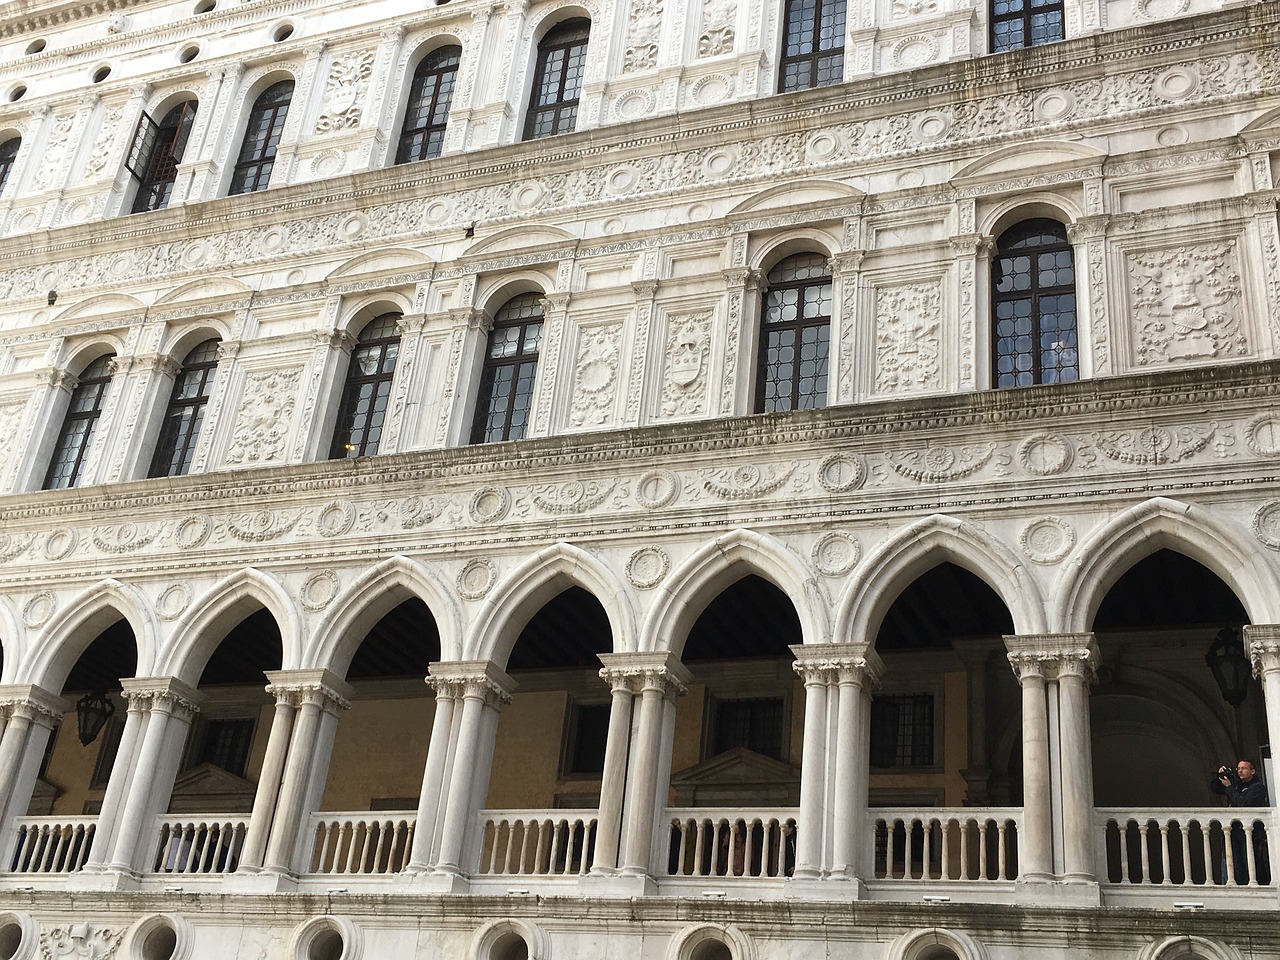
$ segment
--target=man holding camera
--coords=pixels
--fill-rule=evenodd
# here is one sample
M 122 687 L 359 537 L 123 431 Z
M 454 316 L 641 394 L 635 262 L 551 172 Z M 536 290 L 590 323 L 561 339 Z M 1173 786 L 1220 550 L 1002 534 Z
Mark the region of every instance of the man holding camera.
M 1215 779 L 1211 781 L 1210 788 L 1215 794 L 1227 796 L 1228 807 L 1267 807 L 1269 803 L 1266 787 L 1256 776 L 1256 770 L 1251 761 L 1240 759 L 1234 769 L 1225 765 L 1219 768 Z M 1231 849 L 1236 884 L 1245 885 L 1249 880 L 1245 826 L 1242 822 L 1234 822 L 1231 828 Z M 1266 838 L 1257 828 L 1253 828 L 1253 842 L 1257 883 L 1267 884 L 1270 880 L 1270 870 Z M 1220 874 L 1221 882 L 1226 883 L 1226 867 L 1222 863 Z

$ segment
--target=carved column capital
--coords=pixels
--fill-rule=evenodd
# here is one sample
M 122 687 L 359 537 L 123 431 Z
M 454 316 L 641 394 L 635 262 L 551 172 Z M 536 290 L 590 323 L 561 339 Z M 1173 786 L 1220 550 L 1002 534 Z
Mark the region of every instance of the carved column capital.
M 349 333 L 343 330 L 334 329 L 327 331 L 317 331 L 312 334 L 313 342 L 318 346 L 327 346 L 332 349 L 338 349 L 349 354 L 356 342 L 355 338 Z
M 79 379 L 64 368 L 47 368 L 36 372 L 36 379 L 41 384 L 72 393 L 79 384 Z
M 307 703 L 318 704 L 325 712 L 336 714 L 340 711 L 349 709 L 353 689 L 344 681 L 326 669 L 299 669 L 264 672 L 268 682 L 265 690 L 279 701 L 301 706 Z
M 1038 675 L 1050 680 L 1065 677 L 1081 677 L 1087 682 L 1095 681 L 1100 655 L 1093 633 L 1041 634 L 1009 635 L 1003 638 L 1009 651 L 1007 656 L 1016 676 L 1021 680 L 1026 676 Z
M 659 286 L 659 281 L 655 279 L 646 279 L 631 282 L 631 286 L 637 300 L 650 300 L 655 297 Z
M 1252 664 L 1254 677 L 1260 679 L 1265 675 L 1280 670 L 1280 624 L 1252 624 L 1244 626 L 1244 639 L 1246 650 Z
M 859 271 L 867 253 L 863 250 L 848 250 L 834 255 L 828 261 L 829 268 L 833 273 L 842 275 L 855 274 Z
M 169 355 L 161 354 L 149 354 L 136 358 L 140 366 L 148 373 L 164 375 L 173 377 L 181 370 L 181 363 Z
M 485 335 L 491 331 L 493 323 L 492 317 L 484 310 L 473 307 L 461 307 L 452 309 L 446 312 L 455 325 L 464 326 L 471 330 L 476 330 Z
M 995 238 L 976 233 L 952 236 L 946 240 L 955 256 L 989 257 L 995 248 Z
M 625 679 L 635 693 L 642 693 L 646 690 L 658 690 L 664 698 L 673 700 L 685 694 L 692 677 L 687 668 L 671 652 L 654 652 L 650 653 L 626 653 L 602 654 L 598 656 L 604 666 L 600 676 L 614 684 Z
M 540 304 L 545 314 L 558 313 L 563 313 L 567 311 L 570 301 L 572 295 L 568 292 L 555 292 L 546 294 L 539 301 Z
M 444 661 L 431 664 L 427 683 L 439 693 L 442 689 L 449 689 L 456 699 L 470 698 L 483 700 L 486 705 L 496 708 L 511 702 L 511 695 L 519 685 L 494 663 L 487 660 Z
M 759 270 L 743 267 L 735 267 L 721 271 L 727 287 L 731 290 L 758 290 L 763 282 L 763 274 Z
M 826 644 L 792 645 L 790 649 L 796 658 L 792 666 L 796 674 L 800 676 L 806 685 L 839 685 L 843 683 L 850 683 L 872 689 L 878 687 L 884 672 L 883 662 L 877 653 L 866 643 Z
M 179 719 L 189 721 L 199 712 L 199 708 L 205 699 L 204 695 L 188 684 L 174 677 L 122 678 L 123 697 L 129 702 L 129 709 L 144 712 L 159 710 L 170 714 Z
M 43 688 L 34 685 L 10 684 L 0 686 L 0 718 L 8 719 L 14 716 L 20 716 L 49 728 L 61 722 L 64 716 L 74 708 L 71 702 Z

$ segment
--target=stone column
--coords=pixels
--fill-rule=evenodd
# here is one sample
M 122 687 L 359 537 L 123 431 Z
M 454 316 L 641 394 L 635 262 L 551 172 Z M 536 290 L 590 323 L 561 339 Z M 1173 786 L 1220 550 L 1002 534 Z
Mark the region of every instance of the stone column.
M 600 677 L 610 684 L 612 700 L 598 814 L 592 873 L 615 874 L 618 868 L 627 768 L 635 693 L 636 673 L 621 665 L 609 665 L 619 658 L 627 655 L 600 655 L 605 666 L 600 672 Z
M 1244 626 L 1244 636 L 1246 648 L 1253 666 L 1253 674 L 1262 684 L 1266 713 L 1268 738 L 1273 759 L 1280 750 L 1280 625 L 1270 624 Z M 1272 807 L 1277 804 L 1277 791 L 1273 786 L 1270 790 Z
M 70 703 L 42 688 L 31 685 L 0 685 L 0 718 L 4 718 L 0 739 L 0 854 L 6 855 L 11 840 L 13 820 L 26 814 L 45 748 L 52 730 L 72 708 Z
M 796 878 L 815 879 L 822 874 L 822 851 L 829 813 L 826 807 L 827 750 L 826 735 L 831 684 L 830 670 L 822 660 L 796 660 L 793 666 L 803 678 L 805 689 L 805 706 L 799 816 L 797 826 Z
M 1024 833 L 1030 847 L 1023 855 L 1023 880 L 1038 880 L 1042 864 L 1047 861 L 1058 878 L 1073 883 L 1097 883 L 1097 869 L 1094 860 L 1093 794 L 1088 691 L 1100 658 L 1093 634 L 1061 634 L 1057 635 L 1025 635 L 1004 637 L 1010 648 L 1009 659 L 1023 686 L 1024 786 Z M 1039 844 L 1044 835 L 1040 820 L 1043 811 L 1048 811 L 1048 859 L 1042 862 Z M 1051 758 L 1056 754 L 1060 789 L 1056 803 L 1052 796 Z M 1056 836 L 1061 853 L 1060 863 L 1053 864 L 1052 850 Z
M 84 868 L 88 872 L 99 871 L 105 867 L 111 851 L 111 846 L 136 762 L 139 745 L 146 722 L 148 703 L 144 697 L 130 694 L 126 691 L 123 696 L 128 706 L 124 726 L 98 817 L 93 846 Z
M 491 755 L 500 707 L 508 703 L 516 683 L 489 660 L 432 664 L 432 675 L 458 687 L 460 704 L 456 708 L 460 713 L 454 758 L 443 793 L 446 798 L 440 842 L 440 850 L 434 870 L 436 874 L 458 877 L 462 876 L 466 841 L 487 792 Z
M 266 850 L 299 703 L 297 694 L 294 690 L 270 684 L 265 689 L 276 696 L 276 704 L 264 759 L 256 790 L 252 811 L 240 860 L 240 870 L 248 872 L 259 870 L 263 866 Z
M 156 816 L 167 810 L 187 731 L 203 697 L 194 688 L 172 677 L 123 679 L 125 697 L 139 700 L 144 720 L 136 746 L 136 759 L 132 762 L 128 785 L 124 791 L 116 828 L 110 844 L 110 854 L 103 859 L 109 869 L 125 874 L 141 870 L 155 838 L 148 836 L 148 828 Z
M 671 653 L 634 654 L 633 665 L 638 672 L 637 680 L 640 700 L 635 740 L 633 744 L 634 762 L 630 764 L 631 776 L 625 791 L 622 848 L 622 873 L 633 876 L 647 876 L 652 869 L 652 853 L 655 824 L 669 790 L 669 769 L 664 774 L 664 766 L 668 766 L 670 753 L 662 743 L 663 729 L 668 726 L 667 705 L 686 692 L 690 677 L 687 670 Z M 662 761 L 664 754 L 668 759 L 665 765 Z
M 292 874 L 300 870 L 297 853 L 305 821 L 315 803 L 315 781 L 326 770 L 332 745 L 332 725 L 326 721 L 327 717 L 336 718 L 338 711 L 349 707 L 350 687 L 326 669 L 272 671 L 267 677 L 279 691 L 290 691 L 297 698 L 298 708 L 289 743 L 267 846 L 264 869 L 273 873 Z
M 433 864 L 434 841 L 437 835 L 442 804 L 442 790 L 449 770 L 453 723 L 459 696 L 457 685 L 439 682 L 436 677 L 428 677 L 426 681 L 436 692 L 436 702 L 417 815 L 416 824 L 408 871 L 418 873 L 427 871 Z

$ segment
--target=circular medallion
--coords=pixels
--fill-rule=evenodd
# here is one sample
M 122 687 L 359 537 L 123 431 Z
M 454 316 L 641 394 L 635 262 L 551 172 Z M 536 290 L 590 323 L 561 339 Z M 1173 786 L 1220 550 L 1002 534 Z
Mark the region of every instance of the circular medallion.
M 823 574 L 830 577 L 843 576 L 854 568 L 861 556 L 861 549 L 859 541 L 849 533 L 841 531 L 832 531 L 819 538 L 812 547 L 811 556 L 816 567 Z
M 731 149 L 720 149 L 709 153 L 703 163 L 703 171 L 710 178 L 720 178 L 730 173 L 734 168 L 736 161 L 736 155 Z
M 78 533 L 74 528 L 64 526 L 53 530 L 46 535 L 43 551 L 48 560 L 61 560 L 70 554 L 76 547 L 78 543 Z
M 1155 80 L 1153 86 L 1153 92 L 1163 99 L 1174 102 L 1187 99 L 1197 91 L 1199 83 L 1197 75 L 1187 68 L 1181 67 L 1172 67 L 1159 75 Z
M 835 136 L 828 132 L 820 132 L 811 136 L 806 146 L 806 151 L 810 159 L 820 161 L 829 159 L 837 152 L 839 144 Z
M 268 229 L 262 236 L 261 241 L 262 247 L 268 251 L 278 251 L 284 246 L 286 239 L 286 235 L 283 229 L 276 227 Z
M 623 232 L 625 228 L 625 220 L 616 217 L 605 220 L 602 225 L 602 229 L 603 233 L 610 236 L 614 236 Z
M 311 168 L 314 175 L 323 178 L 332 177 L 341 171 L 344 159 L 344 152 L 337 150 L 325 150 L 317 155 L 312 161 Z
M 340 584 L 337 574 L 332 570 L 327 569 L 318 572 L 306 580 L 302 586 L 300 593 L 300 601 L 303 607 L 312 611 L 318 611 L 326 607 L 337 595 Z
M 923 143 L 932 143 L 942 140 L 949 132 L 951 128 L 951 118 L 944 113 L 929 113 L 917 119 L 914 125 L 914 130 L 917 140 Z
M 348 239 L 353 239 L 358 237 L 364 233 L 368 225 L 368 219 L 362 214 L 357 213 L 349 216 L 343 220 L 340 229 L 341 233 Z
M 524 184 L 514 192 L 514 203 L 517 208 L 524 210 L 531 209 L 540 203 L 545 195 L 545 191 L 541 184 L 534 182 Z
M 467 562 L 459 573 L 456 582 L 459 595 L 468 600 L 479 600 L 487 594 L 496 581 L 497 575 L 496 568 L 492 561 L 482 558 L 477 558 Z
M 669 559 L 664 550 L 654 545 L 638 549 L 632 553 L 627 562 L 625 571 L 629 582 L 640 589 L 648 589 L 657 585 L 665 576 L 669 568 Z
M 1177 146 L 1187 143 L 1190 135 L 1186 127 L 1179 125 L 1171 125 L 1160 129 L 1156 135 L 1157 142 L 1162 146 L 1170 147 Z
M 1271 500 L 1261 505 L 1255 512 L 1251 521 L 1251 525 L 1256 538 L 1265 545 L 1273 549 L 1280 549 L 1280 500 Z
M 662 508 L 672 503 L 679 493 L 680 486 L 678 476 L 669 470 L 655 470 L 643 474 L 636 483 L 635 490 L 636 501 L 643 507 L 650 510 Z
M 53 614 L 56 608 L 56 599 L 52 593 L 43 592 L 27 600 L 22 609 L 22 621 L 29 628 L 35 629 L 46 623 Z
M 1251 451 L 1258 456 L 1267 457 L 1280 456 L 1280 416 L 1270 413 L 1265 413 L 1257 416 L 1248 423 L 1245 429 L 1246 441 Z
M 713 210 L 709 203 L 702 202 L 698 202 L 690 205 L 687 211 L 687 217 L 689 221 L 696 222 L 705 221 L 711 217 Z
M 936 473 L 944 473 L 950 470 L 956 461 L 956 456 L 953 450 L 947 447 L 934 447 L 926 450 L 922 457 L 922 461 L 929 471 Z
M 496 487 L 485 487 L 478 490 L 473 496 L 470 506 L 470 513 L 473 519 L 482 523 L 492 523 L 501 520 L 507 513 L 510 507 L 510 495 L 505 489 Z
M 901 173 L 896 179 L 896 183 L 899 188 L 906 189 L 913 189 L 921 186 L 924 182 L 924 176 L 919 170 L 909 170 Z
M 286 277 L 287 283 L 292 286 L 297 286 L 302 284 L 306 278 L 306 271 L 300 268 L 290 270 Z
M 846 454 L 834 454 L 823 460 L 819 467 L 817 476 L 820 485 L 829 492 L 842 493 L 857 488 L 865 481 L 866 472 L 862 456 Z
M 1188 8 L 1190 0 L 1135 0 L 1133 10 L 1136 17 L 1143 19 L 1155 20 L 1166 19 L 1182 15 Z
M 348 532 L 352 527 L 356 518 L 356 510 L 353 504 L 344 500 L 336 500 L 322 508 L 316 519 L 316 528 L 321 535 L 329 538 L 340 536 Z
M 729 97 L 732 91 L 732 82 L 727 76 L 713 74 L 697 80 L 691 88 L 691 97 L 697 104 L 706 106 L 721 102 Z
M 194 240 L 188 244 L 181 254 L 181 259 L 184 264 L 188 266 L 196 266 L 202 263 L 207 257 L 209 248 L 207 242 L 200 240 Z
M 636 120 L 650 114 L 656 104 L 656 99 L 651 92 L 642 90 L 633 90 L 619 96 L 615 102 L 613 108 L 617 117 L 622 120 Z
M 161 592 L 156 602 L 156 611 L 159 618 L 165 621 L 171 621 L 177 619 L 189 606 L 191 598 L 190 589 L 183 583 L 174 583 Z
M 1058 517 L 1048 516 L 1029 522 L 1020 532 L 1019 541 L 1022 551 L 1034 562 L 1041 564 L 1049 564 L 1056 563 L 1065 557 L 1075 543 L 1075 534 L 1073 528 L 1066 522 Z
M 1066 438 L 1056 434 L 1043 433 L 1028 437 L 1018 446 L 1018 456 L 1023 469 L 1036 476 L 1045 476 L 1059 473 L 1069 468 L 1074 456 L 1074 448 Z
M 892 48 L 891 55 L 895 64 L 905 68 L 921 66 L 934 60 L 937 55 L 937 44 L 933 37 L 925 35 L 918 35 L 904 38 L 896 43 Z
M 425 207 L 424 216 L 428 223 L 439 224 L 445 222 L 451 214 L 451 207 L 449 203 L 441 199 L 430 204 Z
M 180 546 L 189 549 L 196 548 L 204 544 L 208 539 L 212 531 L 212 525 L 207 518 L 199 516 L 185 518 L 177 527 L 175 533 L 175 539 Z
M 605 180 L 609 191 L 619 195 L 628 193 L 637 183 L 639 179 L 639 172 L 632 166 L 623 166 L 612 171 Z
M 1056 89 L 1045 92 L 1038 97 L 1034 106 L 1034 113 L 1040 119 L 1050 122 L 1055 122 L 1067 119 L 1075 109 L 1075 97 L 1069 90 Z

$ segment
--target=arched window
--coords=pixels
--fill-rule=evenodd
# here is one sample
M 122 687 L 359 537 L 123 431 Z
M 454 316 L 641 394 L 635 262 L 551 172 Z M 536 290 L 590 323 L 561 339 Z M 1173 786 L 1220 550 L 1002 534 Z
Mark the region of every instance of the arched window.
M 543 319 L 540 293 L 521 294 L 507 302 L 496 314 L 490 335 L 479 386 L 471 442 L 479 443 L 522 439 L 525 433 L 531 408 Z
M 524 139 L 529 140 L 574 131 L 591 23 L 586 18 L 564 21 L 548 32 L 538 45 L 537 62 L 526 122 Z
M 1075 381 L 1079 377 L 1075 281 L 1072 250 L 1063 225 L 1051 219 L 1032 219 L 1017 224 L 998 237 L 992 276 L 993 343 L 993 385 L 998 388 Z
M 813 88 L 840 82 L 843 78 L 846 0 L 787 0 L 785 8 L 785 25 L 778 88 L 779 93 Z
M 21 137 L 14 137 L 0 144 L 0 192 L 2 192 L 10 176 L 21 142 Z
M 340 404 L 330 454 L 331 459 L 376 455 L 383 429 L 394 373 L 400 338 L 397 322 L 400 318 L 399 313 L 387 313 L 374 318 L 363 329 L 352 352 L 346 380 Z
M 432 52 L 422 59 L 414 73 L 395 162 L 399 164 L 433 158 L 440 156 L 461 55 L 461 47 L 447 46 Z
M 111 362 L 115 354 L 106 354 L 88 365 L 80 376 L 71 398 L 43 486 L 44 489 L 62 489 L 74 487 L 79 479 L 87 452 L 90 448 L 112 374 Z
M 1064 40 L 1064 0 L 991 0 L 991 52 L 996 53 L 1025 48 Z
M 769 412 L 816 408 L 826 402 L 832 290 L 831 276 L 825 257 L 815 254 L 801 254 L 781 261 L 769 271 L 762 306 L 756 412 Z
M 219 340 L 209 339 L 199 344 L 187 354 L 176 377 L 148 476 L 156 477 L 185 475 L 189 470 L 216 372 Z
M 133 141 L 126 167 L 139 183 L 132 208 L 135 213 L 162 209 L 168 204 L 177 175 L 177 166 L 181 161 L 194 120 L 198 103 L 193 99 L 179 103 L 166 112 L 158 124 L 145 111 L 141 117 Z
M 232 174 L 229 195 L 249 193 L 268 188 L 279 141 L 286 119 L 294 88 L 293 80 L 284 80 L 273 85 L 259 95 L 250 112 L 239 155 Z

